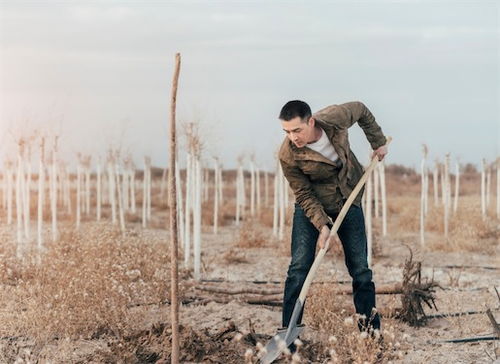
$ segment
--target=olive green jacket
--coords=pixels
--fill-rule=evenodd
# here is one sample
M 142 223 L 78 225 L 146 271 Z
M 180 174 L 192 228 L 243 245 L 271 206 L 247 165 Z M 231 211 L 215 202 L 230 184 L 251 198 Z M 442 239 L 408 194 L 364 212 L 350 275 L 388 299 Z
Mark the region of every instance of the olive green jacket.
M 367 107 L 362 102 L 350 102 L 340 105 L 332 105 L 320 110 L 312 115 L 316 122 L 325 132 L 339 157 L 334 163 L 319 153 L 307 147 L 298 148 L 286 137 L 280 148 L 278 156 L 284 173 L 295 195 L 296 201 L 302 208 L 309 219 L 318 230 L 331 221 L 328 215 L 335 214 L 339 212 L 345 199 L 347 199 L 364 172 L 364 168 L 360 164 L 350 148 L 348 137 L 348 128 L 357 122 L 363 130 L 373 150 L 375 150 L 386 143 L 386 139 L 374 117 Z M 354 204 L 360 207 L 363 189 L 354 200 Z

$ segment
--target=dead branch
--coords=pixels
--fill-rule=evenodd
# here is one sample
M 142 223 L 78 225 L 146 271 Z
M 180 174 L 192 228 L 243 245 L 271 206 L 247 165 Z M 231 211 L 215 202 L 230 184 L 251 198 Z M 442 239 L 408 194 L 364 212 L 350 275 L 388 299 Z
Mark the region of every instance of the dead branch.
M 209 292 L 224 294 L 228 295 L 247 294 L 273 295 L 279 294 L 283 292 L 283 290 L 270 290 L 251 288 L 222 288 L 210 286 L 197 286 L 196 289 Z
M 435 304 L 435 287 L 440 287 L 433 279 L 422 282 L 421 273 L 421 262 L 413 262 L 413 251 L 408 247 L 410 251 L 410 257 L 405 261 L 405 265 L 403 271 L 403 284 L 402 282 L 403 293 L 401 298 L 402 302 L 402 309 L 398 318 L 408 323 L 412 326 L 420 326 L 425 324 L 426 316 L 423 306 L 423 302 L 430 308 L 438 309 Z
M 208 285 L 194 287 L 199 290 L 221 294 L 230 295 L 248 294 L 269 295 L 276 295 L 281 294 L 282 296 L 283 290 L 271 289 L 241 288 L 234 288 L 230 287 L 228 288 L 216 287 Z M 391 284 L 381 285 L 377 286 L 376 290 L 376 294 L 402 294 L 403 290 L 401 285 L 397 283 Z M 343 287 L 333 286 L 332 289 L 332 294 L 336 294 L 347 295 L 352 294 L 352 287 Z
M 216 278 L 212 279 L 202 279 L 201 282 L 204 283 L 219 283 L 242 284 L 256 284 L 260 285 L 265 284 L 278 284 L 283 285 L 285 281 L 271 281 L 251 280 L 253 281 L 247 280 L 234 280 L 236 281 L 221 279 L 223 278 Z M 353 282 L 350 280 L 338 280 L 334 281 L 316 281 L 311 284 L 329 284 L 333 283 L 342 284 L 350 284 Z

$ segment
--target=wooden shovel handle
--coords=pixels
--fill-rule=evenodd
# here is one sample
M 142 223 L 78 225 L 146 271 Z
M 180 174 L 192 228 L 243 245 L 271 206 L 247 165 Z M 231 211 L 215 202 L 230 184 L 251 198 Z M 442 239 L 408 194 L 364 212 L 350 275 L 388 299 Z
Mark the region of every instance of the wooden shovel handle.
M 374 156 L 372 159 L 370 164 L 362 176 L 346 201 L 343 206 L 334 223 L 327 241 L 332 235 L 336 234 L 344 218 L 357 195 L 362 188 L 372 171 L 378 163 L 378 156 Z M 326 253 L 327 246 L 320 249 L 312 265 L 301 290 L 299 298 L 302 303 L 304 302 L 317 269 Z M 387 137 L 386 146 L 392 141 L 392 137 Z

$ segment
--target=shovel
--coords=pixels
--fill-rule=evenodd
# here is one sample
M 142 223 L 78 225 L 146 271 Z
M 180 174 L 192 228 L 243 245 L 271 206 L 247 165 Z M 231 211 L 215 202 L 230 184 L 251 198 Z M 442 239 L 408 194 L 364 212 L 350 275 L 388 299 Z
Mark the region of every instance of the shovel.
M 270 364 L 279 357 L 283 350 L 289 346 L 300 334 L 303 331 L 304 325 L 297 325 L 298 319 L 304 305 L 307 294 L 315 274 L 327 250 L 328 246 L 323 247 L 325 248 L 320 249 L 313 263 L 305 280 L 298 299 L 295 304 L 289 324 L 288 329 L 275 335 L 267 344 L 264 351 L 264 355 L 260 360 L 260 364 Z M 362 188 L 372 171 L 378 163 L 378 157 L 374 156 L 370 164 L 351 193 L 337 217 L 331 230 L 329 238 L 327 238 L 327 242 L 333 234 L 336 234 L 344 218 L 357 195 Z M 393 138 L 388 137 L 386 144 L 387 146 Z

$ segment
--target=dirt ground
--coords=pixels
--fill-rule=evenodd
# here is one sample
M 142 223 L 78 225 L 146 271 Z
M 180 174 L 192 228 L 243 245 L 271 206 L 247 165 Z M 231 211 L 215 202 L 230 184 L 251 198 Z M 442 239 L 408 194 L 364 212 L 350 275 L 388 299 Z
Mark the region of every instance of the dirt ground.
M 424 277 L 432 277 L 444 289 L 437 289 L 436 300 L 438 311 L 427 309 L 428 314 L 485 310 L 486 307 L 499 309 L 500 301 L 493 287 L 500 285 L 500 268 L 498 254 L 490 254 L 422 251 L 417 244 L 408 242 L 414 252 L 414 260 L 423 261 L 422 273 Z M 396 329 L 396 335 L 401 338 L 403 357 L 392 362 L 405 363 L 491 363 L 499 346 L 493 342 L 465 343 L 442 343 L 443 340 L 487 334 L 492 332 L 492 328 L 485 313 L 458 317 L 430 319 L 424 327 L 415 328 L 391 318 L 383 319 L 382 326 L 393 325 Z M 182 323 L 208 329 L 222 327 L 227 320 L 232 320 L 243 333 L 249 333 L 249 319 L 257 333 L 272 335 L 281 323 L 281 308 L 251 305 L 234 300 L 226 304 L 211 303 L 201 307 L 184 306 L 181 310 Z M 285 254 L 277 254 L 275 246 L 270 245 L 265 247 L 244 250 L 247 263 L 216 265 L 205 273 L 204 278 L 207 279 L 239 282 L 244 281 L 267 281 L 284 282 L 289 259 Z M 374 259 L 373 269 L 375 285 L 395 283 L 401 281 L 403 265 L 409 254 L 407 247 L 402 242 L 388 238 L 380 239 L 381 252 Z M 348 281 L 349 277 L 342 258 L 329 253 L 323 262 L 316 276 L 316 281 Z M 227 229 L 216 239 L 210 240 L 210 250 L 207 249 L 206 261 L 217 260 L 232 244 L 232 236 L 231 229 Z M 400 306 L 398 295 L 377 295 L 377 306 L 383 314 L 384 308 Z M 313 342 L 322 334 L 306 329 L 305 339 Z M 343 296 L 344 307 L 352 306 L 351 296 Z M 307 307 L 306 303 L 305 319 L 306 325 L 308 321 Z M 462 265 L 466 268 L 446 267 Z M 496 314 L 497 322 L 500 318 L 497 310 Z M 282 289 L 284 284 L 275 284 Z
M 416 242 L 416 236 L 410 234 L 404 239 L 377 237 L 377 254 L 372 267 L 376 286 L 401 282 L 403 263 L 409 255 L 408 245 L 412 248 L 415 260 L 423 261 L 422 276 L 432 278 L 443 288 L 436 291 L 438 313 L 462 312 L 472 310 L 497 309 L 494 313 L 500 322 L 498 311 L 500 301 L 493 287 L 500 286 L 498 247 L 496 242 L 495 253 L 423 251 Z M 132 311 L 140 311 L 142 319 L 133 323 L 134 328 L 128 336 L 97 335 L 93 338 L 52 338 L 43 342 L 27 337 L 1 337 L 0 362 L 33 363 L 138 363 L 169 362 L 171 333 L 169 319 L 170 307 L 167 303 L 128 307 Z M 191 279 L 189 284 L 183 298 L 186 302 L 180 306 L 181 340 L 181 362 L 234 363 L 244 362 L 247 349 L 255 350 L 257 342 L 265 344 L 281 324 L 281 307 L 246 303 L 237 293 L 224 302 L 191 302 L 185 297 L 203 293 L 195 288 Z M 492 333 L 492 328 L 485 313 L 454 317 L 430 319 L 424 327 L 414 328 L 391 317 L 390 311 L 401 305 L 399 295 L 377 295 L 377 306 L 382 315 L 382 332 L 388 328 L 396 347 L 382 362 L 405 363 L 491 363 L 499 353 L 498 344 L 491 341 L 468 343 L 442 343 L 447 339 L 467 337 Z M 289 260 L 287 247 L 272 238 L 259 247 L 241 247 L 237 245 L 239 230 L 233 226 L 220 228 L 217 237 L 209 231 L 203 232 L 203 281 L 198 285 L 267 289 L 281 293 Z M 302 350 L 302 362 L 328 362 L 328 352 L 325 343 L 332 332 L 317 330 L 310 323 L 319 320 L 307 309 L 314 306 L 314 292 L 319 283 L 312 287 L 313 294 L 306 303 L 305 316 L 306 330 L 300 337 L 304 343 Z M 341 255 L 335 248 L 324 259 L 315 279 L 331 287 L 350 281 Z M 354 312 L 351 295 L 335 295 L 332 290 L 331 299 L 338 307 L 337 314 L 347 317 Z M 1 288 L 4 303 L 11 287 L 4 284 Z M 271 229 L 260 227 L 262 236 L 272 236 Z M 167 233 L 163 230 L 158 232 L 167 239 Z M 5 237 L 10 234 L 4 229 L 1 234 Z M 428 314 L 436 314 L 435 310 L 427 309 Z M 235 340 L 239 332 L 242 336 L 239 341 Z
M 151 226 L 143 231 L 139 219 L 129 218 L 125 235 L 110 225 L 107 215 L 100 224 L 87 217 L 77 234 L 73 222 L 61 220 L 62 241 L 48 247 L 44 270 L 33 265 L 21 266 L 16 258 L 16 225 L 0 224 L 0 363 L 169 363 L 171 353 L 169 232 L 164 228 L 168 220 L 167 210 L 160 206 L 154 208 Z M 445 343 L 444 340 L 493 334 L 493 327 L 484 311 L 490 307 L 498 323 L 500 319 L 500 298 L 495 290 L 500 288 L 500 225 L 492 212 L 486 222 L 481 218 L 476 196 L 463 197 L 463 206 L 450 222 L 450 238 L 445 240 L 442 233 L 442 219 L 438 208 L 429 212 L 426 236 L 428 246 L 420 247 L 418 229 L 418 191 L 409 197 L 402 192 L 388 200 L 388 236 L 381 236 L 380 218 L 374 221 L 374 255 L 372 267 L 375 286 L 384 287 L 401 283 L 405 262 L 413 251 L 413 260 L 422 262 L 422 279 L 432 279 L 441 286 L 435 292 L 437 310 L 424 306 L 427 315 L 477 311 L 482 313 L 428 319 L 422 327 L 412 327 L 396 317 L 401 304 L 401 294 L 377 294 L 377 308 L 382 316 L 383 347 L 370 345 L 349 322 L 354 313 L 348 274 L 340 247 L 333 247 L 326 255 L 317 273 L 305 306 L 304 321 L 306 328 L 300 337 L 303 343 L 295 362 L 314 363 L 493 363 L 500 358 L 500 341 L 483 341 L 468 343 Z M 246 220 L 237 228 L 230 204 L 221 215 L 219 231 L 216 236 L 210 227 L 211 210 L 207 208 L 202 235 L 202 281 L 193 282 L 191 269 L 184 269 L 182 249 L 180 253 L 180 307 L 181 363 L 254 363 L 259 345 L 268 343 L 281 323 L 281 299 L 290 257 L 290 214 L 288 215 L 284 242 L 272 237 L 272 209 L 267 209 L 258 221 Z M 224 295 L 213 290 L 227 290 Z M 290 357 L 279 362 L 292 362 Z M 46 242 L 51 235 L 46 231 Z

